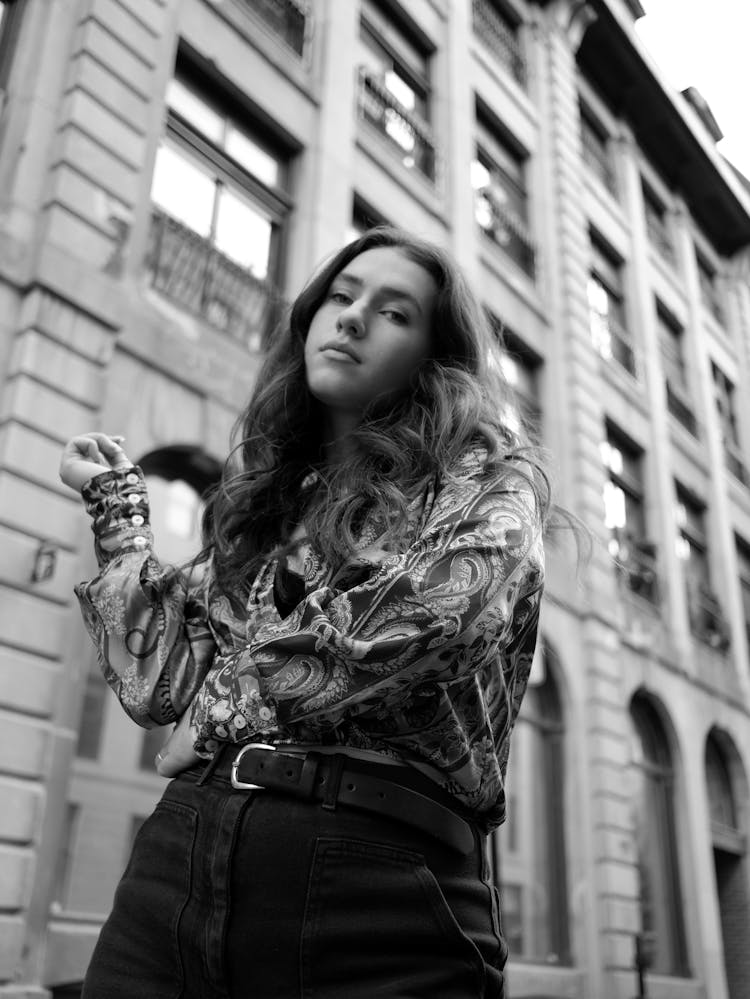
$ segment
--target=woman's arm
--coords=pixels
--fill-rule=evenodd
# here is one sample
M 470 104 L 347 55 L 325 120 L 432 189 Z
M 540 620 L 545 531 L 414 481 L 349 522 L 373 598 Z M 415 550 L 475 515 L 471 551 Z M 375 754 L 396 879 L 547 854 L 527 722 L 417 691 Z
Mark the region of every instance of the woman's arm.
M 403 554 L 386 559 L 370 579 L 342 593 L 327 587 L 311 593 L 286 619 L 263 626 L 243 650 L 217 662 L 193 704 L 192 725 L 198 749 L 212 749 L 212 739 L 241 741 L 251 735 L 314 718 L 335 721 L 347 710 L 359 710 L 375 701 L 397 703 L 408 690 L 422 683 L 446 683 L 479 669 L 512 642 L 522 623 L 513 616 L 532 612 L 538 602 L 543 573 L 540 520 L 533 491 L 523 475 L 511 468 L 493 479 L 477 471 L 443 487 L 420 538 Z
M 96 577 L 75 587 L 87 629 L 95 644 L 101 669 L 127 714 L 145 728 L 174 722 L 183 714 L 204 679 L 215 654 L 215 641 L 208 624 L 208 580 L 192 586 L 179 571 L 162 567 L 153 555 L 147 491 L 141 470 L 127 463 L 96 475 L 82 486 L 82 497 L 92 518 L 99 572 Z

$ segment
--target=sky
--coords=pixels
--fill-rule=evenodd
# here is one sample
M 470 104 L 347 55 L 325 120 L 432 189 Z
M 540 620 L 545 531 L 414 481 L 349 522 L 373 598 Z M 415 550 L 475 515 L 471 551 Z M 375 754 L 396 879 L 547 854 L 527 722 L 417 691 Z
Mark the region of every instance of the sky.
M 724 135 L 716 148 L 750 179 L 750 114 L 747 107 L 750 94 L 750 0 L 649 0 L 640 0 L 647 14 L 636 22 L 636 31 L 667 82 L 679 92 L 690 86 L 696 87 L 708 103 L 715 118 Z

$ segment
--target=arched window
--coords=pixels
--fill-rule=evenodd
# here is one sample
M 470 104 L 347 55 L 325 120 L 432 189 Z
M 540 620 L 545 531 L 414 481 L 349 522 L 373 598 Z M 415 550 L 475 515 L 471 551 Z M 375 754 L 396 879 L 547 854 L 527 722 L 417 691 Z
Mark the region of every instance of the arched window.
M 707 738 L 705 750 L 705 771 L 716 884 L 717 900 L 721 925 L 725 968 L 729 998 L 736 999 L 745 996 L 750 975 L 750 954 L 747 943 L 750 932 L 750 899 L 748 891 L 745 835 L 738 805 L 738 791 L 742 791 L 742 798 L 747 801 L 747 786 L 738 756 L 727 736 L 715 730 Z
M 513 735 L 506 788 L 508 820 L 492 838 L 492 856 L 495 878 L 500 890 L 504 933 L 514 957 L 548 963 L 566 964 L 570 962 L 564 830 L 564 797 L 563 724 L 559 694 L 553 673 L 557 655 L 545 644 L 541 645 Z
M 653 704 L 644 695 L 636 695 L 631 704 L 630 714 L 633 725 L 631 750 L 634 781 L 633 809 L 638 851 L 640 887 L 641 930 L 651 935 L 653 943 L 650 971 L 670 975 L 686 975 L 688 968 L 680 886 L 674 812 L 674 775 L 671 754 L 663 724 Z

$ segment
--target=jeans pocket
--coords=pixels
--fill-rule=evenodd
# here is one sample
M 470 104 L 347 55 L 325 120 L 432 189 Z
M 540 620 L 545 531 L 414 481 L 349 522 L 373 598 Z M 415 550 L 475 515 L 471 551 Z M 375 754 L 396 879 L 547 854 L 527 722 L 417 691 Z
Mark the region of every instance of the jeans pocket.
M 478 950 L 458 923 L 438 883 L 419 853 L 384 844 L 356 840 L 318 839 L 311 866 L 301 940 L 301 974 L 303 999 L 367 999 L 374 995 L 393 997 L 405 995 L 449 996 L 453 999 L 473 999 L 484 994 L 484 964 Z

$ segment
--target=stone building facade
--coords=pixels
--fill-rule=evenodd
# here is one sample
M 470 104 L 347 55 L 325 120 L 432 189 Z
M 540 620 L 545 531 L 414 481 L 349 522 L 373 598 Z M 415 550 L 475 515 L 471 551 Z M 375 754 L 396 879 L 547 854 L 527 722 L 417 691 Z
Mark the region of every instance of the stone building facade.
M 161 792 L 150 762 L 163 734 L 137 731 L 102 687 L 72 599 L 72 584 L 91 572 L 90 532 L 78 502 L 57 480 L 58 455 L 66 438 L 88 428 L 120 432 L 151 480 L 162 554 L 179 559 L 194 545 L 199 496 L 224 461 L 231 426 L 250 389 L 275 319 L 316 263 L 370 222 L 395 221 L 445 245 L 459 259 L 505 338 L 507 373 L 552 457 L 561 503 L 577 512 L 593 533 L 593 557 L 577 578 L 569 543 L 551 547 L 542 645 L 512 752 L 508 820 L 492 848 L 511 953 L 509 995 L 625 999 L 638 992 L 638 965 L 652 999 L 741 999 L 750 990 L 750 873 L 746 846 L 750 822 L 750 379 L 750 188 L 716 151 L 717 125 L 697 92 L 672 92 L 636 36 L 637 0 L 0 0 L 0 946 L 0 996 L 74 995 L 139 824 Z

